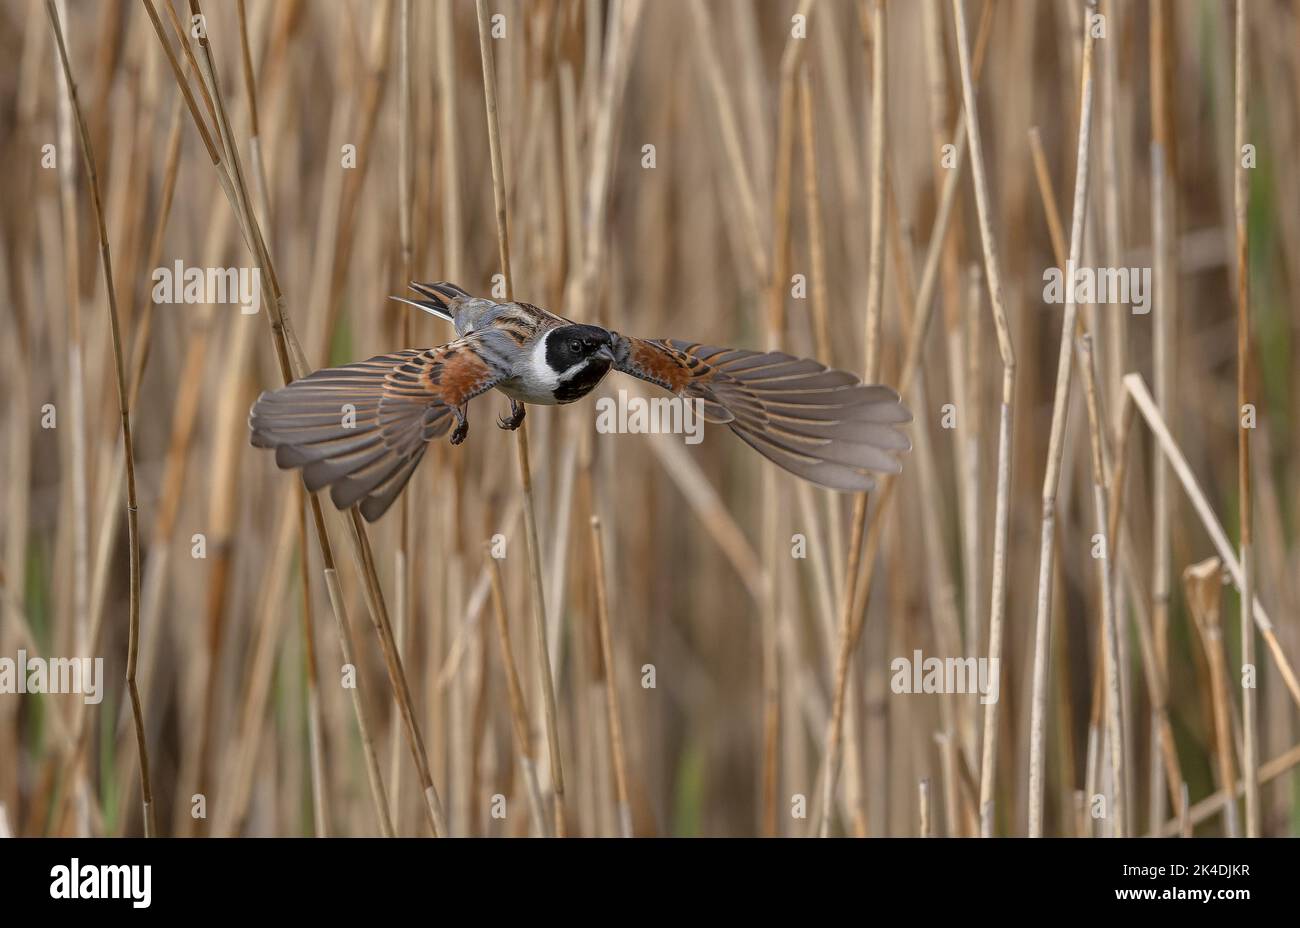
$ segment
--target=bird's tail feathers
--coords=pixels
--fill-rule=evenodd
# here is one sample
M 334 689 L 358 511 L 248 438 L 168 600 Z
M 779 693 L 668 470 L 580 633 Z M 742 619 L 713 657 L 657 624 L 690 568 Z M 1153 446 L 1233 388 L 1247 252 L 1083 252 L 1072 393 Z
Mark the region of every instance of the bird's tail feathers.
M 390 299 L 415 307 L 450 322 L 454 322 L 454 305 L 457 300 L 469 297 L 469 293 L 456 285 L 448 282 L 418 283 L 413 281 L 408 285 L 425 299 L 409 299 L 397 296 L 390 297 Z

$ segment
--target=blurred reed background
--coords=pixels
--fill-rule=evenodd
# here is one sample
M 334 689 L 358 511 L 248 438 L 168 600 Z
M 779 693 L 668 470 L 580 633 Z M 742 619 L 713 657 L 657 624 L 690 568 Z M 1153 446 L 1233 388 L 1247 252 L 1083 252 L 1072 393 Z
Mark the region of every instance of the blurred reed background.
M 1294 661 L 1300 660 L 1300 471 L 1296 471 L 1300 260 L 1300 9 L 1282 0 L 1231 1 L 1101 2 L 1098 22 L 1078 0 L 862 0 L 502 0 L 441 2 L 71 0 L 56 7 L 102 194 L 130 411 L 140 564 L 135 607 L 113 339 L 91 187 L 45 1 L 0 2 L 0 247 L 3 590 L 0 655 L 102 655 L 106 698 L 0 695 L 0 831 L 19 834 L 306 835 L 652 835 L 1295 834 L 1300 824 Z M 411 280 L 450 280 L 487 295 L 501 269 L 483 54 L 491 57 L 514 293 L 520 298 L 631 333 L 804 354 L 900 387 L 916 416 L 903 475 L 859 500 L 799 484 L 717 428 L 694 448 L 673 436 L 598 435 L 593 401 L 528 416 L 539 573 L 529 555 L 515 437 L 492 426 L 506 399 L 480 397 L 466 445 L 434 444 L 399 505 L 363 537 L 323 499 L 320 528 L 296 480 L 247 443 L 246 411 L 258 392 L 306 370 L 451 338 L 450 326 L 386 300 Z M 1115 305 L 1045 305 L 1042 272 L 1070 256 L 1087 266 L 1153 268 L 1156 292 L 1148 315 Z M 1001 655 L 1000 697 L 989 717 L 977 696 L 895 694 L 890 663 L 915 651 L 944 658 Z M 262 318 L 228 305 L 154 304 L 152 270 L 176 263 L 262 269 Z M 138 612 L 138 683 L 153 805 L 145 815 L 133 713 L 124 680 L 133 610 Z M 1245 541 L 1261 631 L 1244 639 L 1231 569 Z M 542 582 L 558 737 L 548 737 L 533 580 Z M 409 690 L 410 720 L 399 711 L 400 677 L 381 646 L 390 626 Z M 1257 428 L 1239 429 L 1242 401 L 1257 409 Z M 1257 689 L 1241 687 L 1243 661 L 1257 666 Z

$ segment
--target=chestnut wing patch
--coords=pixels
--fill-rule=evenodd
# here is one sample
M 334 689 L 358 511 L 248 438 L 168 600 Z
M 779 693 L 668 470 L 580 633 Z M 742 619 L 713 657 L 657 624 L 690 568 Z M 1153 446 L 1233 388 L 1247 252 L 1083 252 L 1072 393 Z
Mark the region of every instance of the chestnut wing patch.
M 403 359 L 390 370 L 385 379 L 384 393 L 391 402 L 408 400 L 418 402 L 440 404 L 447 407 L 462 406 L 471 399 L 491 388 L 501 378 L 483 360 L 474 347 L 480 337 L 472 335 L 443 346 L 408 353 L 414 356 Z M 409 352 L 400 352 L 380 358 L 396 358 Z

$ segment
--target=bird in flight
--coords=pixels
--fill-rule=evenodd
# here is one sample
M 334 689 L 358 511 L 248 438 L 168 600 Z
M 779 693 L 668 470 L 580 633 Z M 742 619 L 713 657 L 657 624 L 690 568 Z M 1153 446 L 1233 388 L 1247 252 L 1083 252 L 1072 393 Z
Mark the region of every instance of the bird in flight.
M 448 344 L 424 349 L 408 349 L 317 372 L 260 396 L 252 407 L 249 421 L 253 446 L 275 449 L 278 467 L 300 469 L 309 492 L 329 488 L 332 501 L 340 510 L 359 505 L 362 516 L 371 523 L 381 517 L 403 489 L 431 440 L 450 432 L 451 444 L 461 444 L 469 433 L 468 403 L 493 387 L 509 397 L 510 415 L 497 419 L 501 428 L 514 430 L 523 422 L 527 405 L 567 405 L 589 394 L 612 369 L 662 387 L 681 398 L 700 401 L 705 421 L 724 424 L 759 453 L 792 474 L 829 489 L 862 492 L 874 488 L 872 473 L 900 473 L 899 454 L 910 450 L 910 441 L 898 427 L 912 418 L 895 391 L 884 385 L 863 385 L 855 375 L 787 354 L 712 347 L 675 339 L 647 340 L 572 321 L 525 302 L 499 302 L 471 295 L 451 283 L 411 284 L 422 299 L 395 298 L 453 323 L 458 337 Z

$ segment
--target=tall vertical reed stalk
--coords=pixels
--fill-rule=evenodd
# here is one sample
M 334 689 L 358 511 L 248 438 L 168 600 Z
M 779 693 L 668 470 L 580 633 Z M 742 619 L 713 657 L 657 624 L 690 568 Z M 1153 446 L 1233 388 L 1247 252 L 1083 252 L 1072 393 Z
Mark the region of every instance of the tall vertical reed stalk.
M 1250 190 L 1244 154 L 1247 141 L 1247 45 L 1248 31 L 1245 0 L 1236 0 L 1234 84 L 1234 187 L 1236 252 L 1237 312 L 1236 316 L 1237 336 L 1238 485 L 1240 518 L 1241 608 L 1241 659 L 1243 666 L 1255 667 L 1255 628 L 1248 618 L 1255 591 L 1255 559 L 1253 549 L 1253 498 L 1251 476 L 1250 424 L 1247 415 L 1251 386 L 1249 223 Z M 1258 750 L 1258 702 L 1256 686 L 1246 685 L 1242 693 L 1243 766 L 1245 783 L 1245 816 L 1247 837 L 1258 837 L 1260 833 Z
M 1072 367 L 1072 348 L 1078 308 L 1075 299 L 1075 290 L 1072 284 L 1067 291 L 1056 379 L 1047 462 L 1043 484 L 1035 638 L 1033 687 L 1028 780 L 1028 832 L 1030 837 L 1043 836 L 1045 772 L 1045 741 L 1048 665 L 1050 660 L 1051 610 L 1057 497 L 1069 405 Z M 1073 213 L 1067 268 L 1080 266 L 1087 201 L 1089 149 L 1093 95 L 1092 61 L 1094 40 L 1091 24 L 1085 15 L 1083 47 L 1080 118 Z M 1112 807 L 1115 821 L 1122 821 L 1119 811 L 1121 801 L 1117 791 Z M 1104 506 L 1099 495 L 1099 517 L 1104 531 Z M 1123 782 L 1117 779 L 1113 786 L 1118 792 Z M 1115 742 L 1111 750 L 1118 753 L 1122 748 Z M 1112 673 L 1119 672 L 1112 664 Z
M 80 104 L 59 16 L 52 0 L 46 0 L 46 9 L 55 37 L 60 62 L 72 111 L 75 119 L 81 155 L 86 172 L 96 224 L 112 340 L 112 350 L 125 464 L 126 498 L 129 556 L 129 615 L 126 681 L 134 722 L 140 769 L 142 806 L 145 837 L 154 837 L 157 830 L 142 704 L 136 678 L 139 642 L 140 588 L 140 550 L 134 450 L 121 330 L 111 255 L 94 155 Z
M 544 704 L 550 769 L 554 799 L 554 827 L 557 838 L 566 836 L 565 792 L 554 684 L 548 642 L 540 550 L 526 425 L 522 423 L 515 433 L 518 469 L 523 496 L 526 541 L 529 560 L 536 650 Z M 485 0 L 476 0 L 477 15 L 491 161 L 500 263 L 507 301 L 514 299 L 505 183 L 499 124 L 497 87 L 489 16 Z

